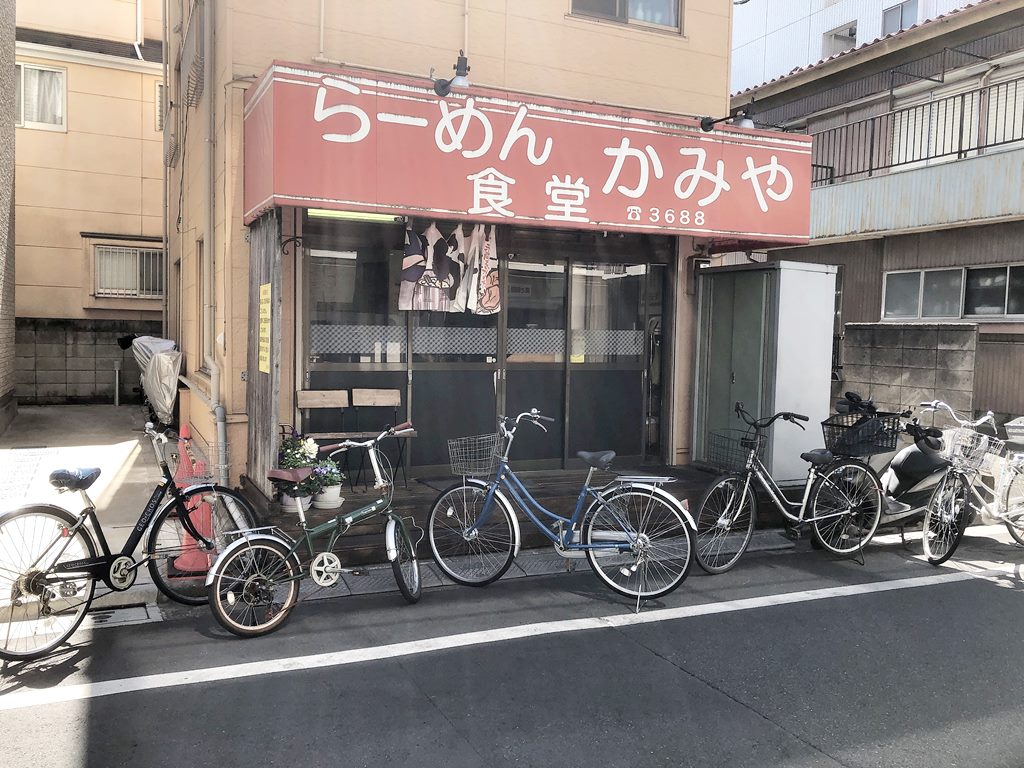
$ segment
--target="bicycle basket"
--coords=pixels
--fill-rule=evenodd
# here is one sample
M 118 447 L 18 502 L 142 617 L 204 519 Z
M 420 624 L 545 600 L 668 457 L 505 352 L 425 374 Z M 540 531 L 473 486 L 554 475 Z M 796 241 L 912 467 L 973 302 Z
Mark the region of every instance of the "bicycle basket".
M 448 440 L 448 445 L 452 474 L 459 476 L 485 476 L 493 473 L 497 465 L 501 443 L 501 439 L 499 433 L 462 437 Z
M 748 456 L 753 447 L 758 458 L 762 458 L 766 439 L 766 435 L 735 429 L 710 431 L 706 441 L 705 462 L 717 468 L 727 472 L 742 471 L 746 468 Z
M 944 447 L 942 454 L 956 469 L 967 471 L 986 471 L 993 459 L 1002 453 L 1005 442 L 993 436 L 981 433 L 965 427 L 959 427 L 943 434 Z
M 899 416 L 895 414 L 887 415 L 868 415 L 854 412 L 833 415 L 821 423 L 825 447 L 834 454 L 846 456 L 864 456 L 896 450 L 901 429 Z

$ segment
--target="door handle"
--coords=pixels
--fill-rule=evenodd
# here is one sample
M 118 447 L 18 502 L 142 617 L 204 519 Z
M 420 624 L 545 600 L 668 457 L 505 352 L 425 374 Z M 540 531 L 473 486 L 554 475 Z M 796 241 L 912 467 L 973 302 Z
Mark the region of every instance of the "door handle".
M 737 383 L 736 382 L 735 372 L 733 370 L 731 373 L 731 383 L 733 384 Z

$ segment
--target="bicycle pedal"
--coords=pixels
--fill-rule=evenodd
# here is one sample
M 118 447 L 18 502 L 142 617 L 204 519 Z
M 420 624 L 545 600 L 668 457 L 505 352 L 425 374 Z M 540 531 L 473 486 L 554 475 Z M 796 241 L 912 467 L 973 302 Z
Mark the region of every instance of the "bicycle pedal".
M 802 533 L 799 529 L 789 527 L 785 527 L 783 530 L 782 535 L 791 540 L 795 541 L 799 541 L 803 538 Z

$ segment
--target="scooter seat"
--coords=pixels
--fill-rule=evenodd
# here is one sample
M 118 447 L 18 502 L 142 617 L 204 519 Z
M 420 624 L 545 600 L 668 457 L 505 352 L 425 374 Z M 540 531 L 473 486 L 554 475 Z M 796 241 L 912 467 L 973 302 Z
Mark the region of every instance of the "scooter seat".
M 800 458 L 816 466 L 824 465 L 830 463 L 834 458 L 832 452 L 824 448 L 819 448 L 801 454 Z

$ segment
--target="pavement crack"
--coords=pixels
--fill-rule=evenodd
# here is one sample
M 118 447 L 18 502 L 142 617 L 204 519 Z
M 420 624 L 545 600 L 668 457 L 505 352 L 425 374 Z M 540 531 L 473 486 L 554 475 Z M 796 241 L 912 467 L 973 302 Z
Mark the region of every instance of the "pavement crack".
M 844 768 L 854 768 L 851 764 L 844 762 L 804 737 L 772 719 L 766 714 L 753 707 L 725 690 L 720 686 L 692 671 L 687 669 L 655 649 L 642 642 L 631 634 L 624 632 L 622 626 L 613 626 L 616 632 L 629 641 L 652 654 L 684 674 L 740 706 L 807 747 Z

